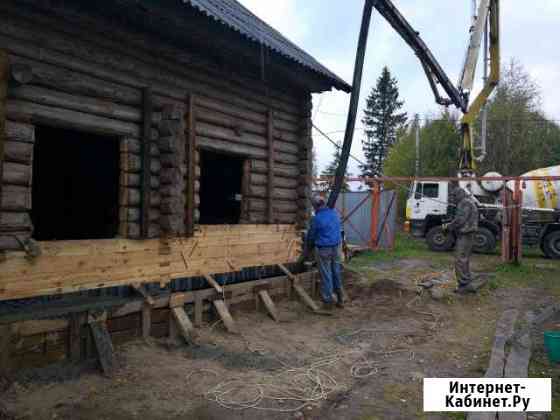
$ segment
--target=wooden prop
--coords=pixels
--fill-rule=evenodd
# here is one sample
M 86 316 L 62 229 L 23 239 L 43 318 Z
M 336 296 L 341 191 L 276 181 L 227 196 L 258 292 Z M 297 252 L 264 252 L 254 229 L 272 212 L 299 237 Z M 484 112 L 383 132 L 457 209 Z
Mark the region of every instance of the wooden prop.
M 190 319 L 183 308 L 184 307 L 176 307 L 171 309 L 171 312 L 174 319 L 169 322 L 175 322 L 177 328 L 179 332 L 186 342 L 190 344 L 194 344 L 197 335 L 194 327 Z
M 103 373 L 108 376 L 112 376 L 113 373 L 116 366 L 116 362 L 114 357 L 112 341 L 106 325 L 106 312 L 102 313 L 104 314 L 98 315 L 90 313 L 88 317 L 88 322 L 92 335 L 94 343 L 99 359 Z
M 204 277 L 209 284 L 215 289 L 217 293 L 221 294 L 223 293 L 223 289 L 222 287 L 212 276 L 208 274 L 204 274 Z
M 278 266 L 288 277 L 292 282 L 292 286 L 293 290 L 297 293 L 300 298 L 312 311 L 317 313 L 321 312 L 319 307 L 307 293 L 299 283 L 298 285 L 297 277 L 293 274 L 282 264 L 278 264 Z
M 214 306 L 225 326 L 228 332 L 236 334 L 240 333 L 239 332 L 237 326 L 226 305 L 223 300 L 218 299 L 213 301 Z
M 262 290 L 258 292 L 258 296 L 263 303 L 267 311 L 274 321 L 278 322 L 280 321 L 276 307 L 267 290 Z

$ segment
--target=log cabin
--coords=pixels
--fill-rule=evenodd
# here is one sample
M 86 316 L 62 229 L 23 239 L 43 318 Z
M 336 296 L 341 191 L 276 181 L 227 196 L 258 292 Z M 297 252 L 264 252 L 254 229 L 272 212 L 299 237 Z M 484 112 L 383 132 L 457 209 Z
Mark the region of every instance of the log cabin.
M 335 88 L 349 93 L 352 87 L 234 0 L 4 0 L 0 1 L 0 290 L 0 370 L 26 365 L 25 360 L 49 361 L 91 355 L 84 327 L 96 310 L 116 342 L 121 332 L 166 336 L 172 307 L 192 303 L 196 325 L 215 293 L 228 279 L 271 285 L 264 277 L 277 276 L 271 294 L 289 292 L 291 279 L 275 267 L 295 262 L 301 250 L 300 230 L 309 218 L 309 189 L 312 170 L 311 94 Z M 229 293 L 252 296 L 252 289 L 240 282 Z

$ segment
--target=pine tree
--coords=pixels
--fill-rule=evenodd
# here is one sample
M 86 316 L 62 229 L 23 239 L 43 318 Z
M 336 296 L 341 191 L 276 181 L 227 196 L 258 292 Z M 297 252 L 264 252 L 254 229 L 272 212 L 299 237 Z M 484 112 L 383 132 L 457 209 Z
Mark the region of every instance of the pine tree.
M 341 156 L 341 145 L 339 141 L 333 154 L 333 159 L 323 171 L 322 170 L 321 176 L 327 178 L 327 181 L 321 182 L 320 189 L 321 191 L 326 192 L 331 190 L 334 184 L 334 180 L 335 174 L 340 162 Z M 347 182 L 344 182 L 340 191 L 345 192 L 351 190 Z M 349 177 L 350 175 L 347 170 L 344 177 Z
M 397 130 L 405 124 L 407 120 L 407 114 L 398 112 L 403 106 L 404 102 L 399 100 L 398 81 L 392 77 L 388 68 L 384 66 L 381 76 L 378 78 L 377 83 L 366 100 L 366 105 L 362 122 L 365 126 L 365 137 L 362 141 L 363 149 L 366 160 L 366 165 L 361 165 L 360 168 L 364 177 L 374 177 L 382 175 L 384 162 L 391 146 L 395 143 L 396 139 Z

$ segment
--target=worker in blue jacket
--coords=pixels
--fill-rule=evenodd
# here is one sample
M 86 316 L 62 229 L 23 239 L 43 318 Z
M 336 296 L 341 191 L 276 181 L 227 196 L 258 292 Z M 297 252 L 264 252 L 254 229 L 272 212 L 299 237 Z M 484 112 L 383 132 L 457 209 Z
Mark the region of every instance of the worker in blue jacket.
M 336 307 L 344 308 L 344 301 L 342 287 L 341 270 L 340 247 L 342 241 L 341 232 L 341 222 L 337 211 L 326 206 L 324 198 L 316 196 L 311 200 L 316 214 L 311 221 L 306 243 L 307 251 L 314 250 L 315 257 L 318 265 L 321 277 L 321 294 L 325 309 L 332 310 L 333 304 L 333 291 L 337 297 Z

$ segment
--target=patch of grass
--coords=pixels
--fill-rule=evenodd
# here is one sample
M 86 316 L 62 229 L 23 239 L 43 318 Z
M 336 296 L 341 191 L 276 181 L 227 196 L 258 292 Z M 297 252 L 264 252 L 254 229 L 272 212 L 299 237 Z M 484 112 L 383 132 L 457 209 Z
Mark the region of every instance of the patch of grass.
M 560 382 L 556 379 L 560 377 L 560 365 L 554 365 L 549 362 L 543 344 L 540 340 L 534 346 L 533 352 L 529 366 L 529 377 L 534 378 L 552 378 L 552 411 L 550 417 L 552 419 L 560 419 Z

